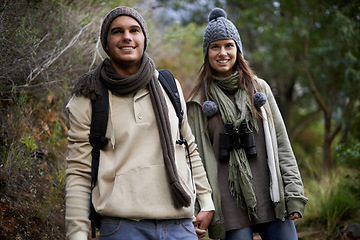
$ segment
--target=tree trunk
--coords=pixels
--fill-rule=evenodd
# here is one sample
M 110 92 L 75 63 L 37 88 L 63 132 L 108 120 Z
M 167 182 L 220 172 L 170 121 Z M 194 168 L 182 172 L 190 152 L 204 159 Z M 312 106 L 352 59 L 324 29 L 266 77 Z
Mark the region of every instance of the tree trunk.
M 325 170 L 325 172 L 328 172 L 331 166 L 331 139 L 330 134 L 331 128 L 330 130 L 331 124 L 331 119 L 326 116 L 324 118 L 325 122 L 324 123 L 324 129 L 323 156 L 323 166 Z
M 331 124 L 332 120 L 330 114 L 326 114 L 328 113 L 326 111 L 324 114 L 324 133 L 323 152 L 323 165 L 325 169 L 326 173 L 332 166 L 332 160 L 331 162 L 332 157 L 331 150 L 331 146 L 336 136 L 340 131 L 342 127 L 341 123 L 338 124 L 336 128 L 335 128 L 332 133 Z

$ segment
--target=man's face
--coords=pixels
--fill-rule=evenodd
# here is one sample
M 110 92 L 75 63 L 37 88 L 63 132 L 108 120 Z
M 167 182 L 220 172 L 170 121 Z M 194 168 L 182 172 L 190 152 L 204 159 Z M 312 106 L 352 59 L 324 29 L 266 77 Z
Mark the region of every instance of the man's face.
M 107 44 L 106 49 L 109 54 L 111 62 L 115 65 L 114 68 L 135 67 L 139 67 L 144 50 L 145 38 L 140 25 L 134 18 L 127 16 L 119 16 L 110 25 L 107 37 Z

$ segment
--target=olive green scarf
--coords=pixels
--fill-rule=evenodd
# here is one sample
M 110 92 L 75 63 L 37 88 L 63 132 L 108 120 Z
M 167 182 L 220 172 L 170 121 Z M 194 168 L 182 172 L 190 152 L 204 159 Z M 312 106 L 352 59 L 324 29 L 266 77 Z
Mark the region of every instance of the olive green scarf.
M 245 120 L 247 124 L 253 126 L 258 131 L 257 119 L 252 109 L 252 102 L 248 93 L 238 86 L 239 72 L 236 72 L 228 77 L 224 78 L 214 77 L 214 82 L 210 84 L 210 94 L 218 105 L 222 120 L 224 124 L 229 122 L 233 123 L 234 127 L 239 128 L 240 124 Z M 241 206 L 242 209 L 246 209 L 250 220 L 257 218 L 256 209 L 257 202 L 255 194 L 252 174 L 245 151 L 241 148 L 239 149 L 234 149 L 230 151 L 229 168 L 229 174 L 230 192 L 236 199 L 236 203 Z M 235 105 L 232 101 L 224 92 L 235 92 Z

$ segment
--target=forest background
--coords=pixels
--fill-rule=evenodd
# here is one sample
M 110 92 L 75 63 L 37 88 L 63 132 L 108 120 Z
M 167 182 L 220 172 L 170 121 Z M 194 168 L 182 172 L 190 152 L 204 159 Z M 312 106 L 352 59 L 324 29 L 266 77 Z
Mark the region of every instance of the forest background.
M 156 61 L 156 67 L 169 69 L 181 83 L 187 97 L 202 65 L 202 38 L 209 11 L 215 6 L 224 8 L 238 29 L 242 40 L 245 57 L 258 76 L 268 81 L 272 88 L 284 118 L 304 182 L 306 195 L 309 199 L 303 219 L 296 221 L 298 231 L 303 232 L 302 239 L 352 239 L 360 225 L 360 146 L 360 0 L 246 0 L 188 0 L 184 1 L 84 0 L 1 0 L 0 5 L 0 166 L 0 239 L 66 239 L 64 227 L 65 161 L 67 154 L 67 142 L 68 120 L 65 107 L 71 96 L 71 91 L 77 78 L 98 64 L 105 56 L 98 38 L 102 19 L 109 10 L 120 5 L 134 6 L 144 17 L 149 28 L 150 42 L 147 52 Z

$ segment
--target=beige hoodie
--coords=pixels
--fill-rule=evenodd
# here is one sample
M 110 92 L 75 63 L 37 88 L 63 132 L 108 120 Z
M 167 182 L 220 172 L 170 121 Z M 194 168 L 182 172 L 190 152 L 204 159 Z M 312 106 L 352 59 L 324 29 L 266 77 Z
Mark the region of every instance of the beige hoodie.
M 166 174 L 156 121 L 149 94 L 148 89 L 141 89 L 133 96 L 115 96 L 109 90 L 109 117 L 106 136 L 110 140 L 105 149 L 101 151 L 98 178 L 97 184 L 93 191 L 93 203 L 97 212 L 102 215 L 133 219 L 165 219 L 192 218 L 194 213 L 194 203 L 196 197 L 204 211 L 215 210 L 211 197 L 211 189 L 194 141 L 195 139 L 187 122 L 186 107 L 180 84 L 176 82 L 181 98 L 181 103 L 185 114 L 181 129 L 182 134 L 189 144 L 194 182 L 192 179 L 186 156 L 185 146 L 174 144 L 179 137 L 178 120 L 172 104 L 167 94 L 163 91 L 169 110 L 169 117 L 171 125 L 171 131 L 175 149 L 175 159 L 180 180 L 186 191 L 192 198 L 191 207 L 178 209 L 174 207 Z M 67 108 L 69 115 L 70 129 L 68 133 L 68 143 L 69 155 L 67 159 L 66 182 L 66 223 L 67 235 L 72 239 L 81 236 L 87 236 L 90 224 L 88 219 L 89 211 L 91 159 L 91 152 L 92 148 L 88 140 L 91 121 L 91 101 L 84 97 L 73 97 L 68 103 Z

